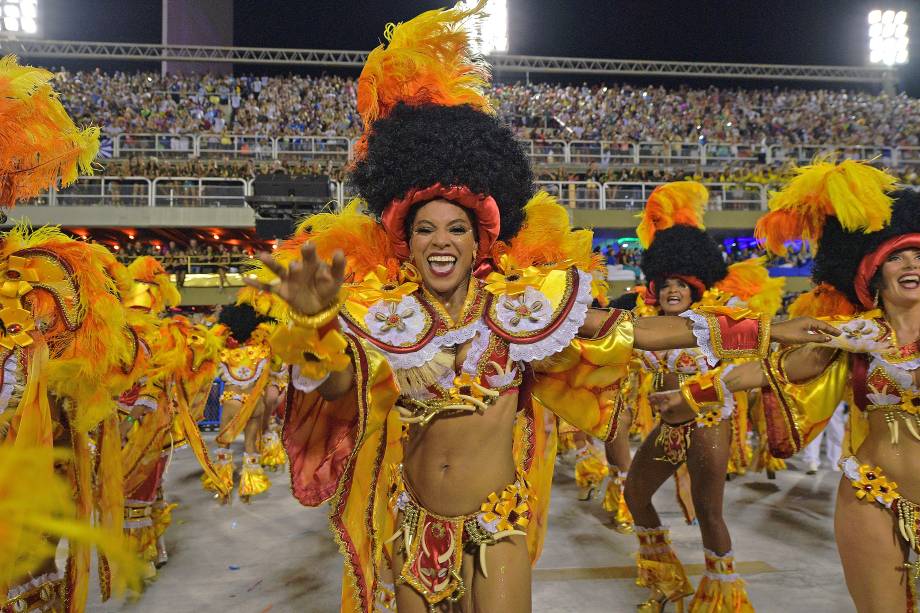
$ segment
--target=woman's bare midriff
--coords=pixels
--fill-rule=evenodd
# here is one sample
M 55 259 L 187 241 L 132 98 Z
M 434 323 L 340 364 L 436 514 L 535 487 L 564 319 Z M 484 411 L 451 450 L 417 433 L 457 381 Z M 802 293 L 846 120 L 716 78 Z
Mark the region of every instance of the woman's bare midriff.
M 892 444 L 890 431 L 882 412 L 878 411 L 869 414 L 869 435 L 855 454 L 861 463 L 880 467 L 888 479 L 897 483 L 899 493 L 907 499 L 920 504 L 920 472 L 917 467 L 920 463 L 920 441 L 914 438 L 903 421 L 899 413 L 896 417 L 899 431 L 898 444 Z
M 413 426 L 405 448 L 404 475 L 412 490 L 426 508 L 435 513 L 446 516 L 458 516 L 476 512 L 490 493 L 499 491 L 515 480 L 515 465 L 513 455 L 513 434 L 518 396 L 516 392 L 502 396 L 483 413 L 461 414 L 436 418 L 426 426 Z

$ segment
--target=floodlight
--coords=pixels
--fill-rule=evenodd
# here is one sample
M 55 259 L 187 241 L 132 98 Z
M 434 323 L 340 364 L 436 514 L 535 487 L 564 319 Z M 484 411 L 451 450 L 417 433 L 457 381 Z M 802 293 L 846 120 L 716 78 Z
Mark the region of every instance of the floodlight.
M 484 10 L 485 18 L 468 22 L 468 30 L 471 34 L 473 50 L 480 54 L 485 55 L 497 52 L 508 52 L 508 17 L 507 0 L 488 0 Z M 478 3 L 474 0 L 467 0 L 461 4 L 464 9 L 470 9 Z
M 906 63 L 908 59 L 908 31 L 907 12 L 902 10 L 897 11 L 890 9 L 885 10 L 876 9 L 869 12 L 867 20 L 869 24 L 869 62 L 874 63 L 882 63 L 889 66 Z
M 37 0 L 0 0 L 0 33 L 9 33 L 18 35 L 23 33 L 28 34 L 35 34 L 38 30 L 38 23 Z

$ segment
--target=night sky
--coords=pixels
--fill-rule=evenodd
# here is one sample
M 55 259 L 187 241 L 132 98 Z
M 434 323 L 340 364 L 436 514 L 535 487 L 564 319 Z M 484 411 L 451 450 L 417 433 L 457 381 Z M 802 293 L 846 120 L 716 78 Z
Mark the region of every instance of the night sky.
M 909 15 L 912 62 L 901 69 L 901 86 L 914 96 L 920 95 L 920 15 L 920 0 L 896 0 L 890 3 L 853 0 L 561 0 L 509 0 L 510 53 L 517 54 L 698 61 L 859 65 L 867 62 L 866 15 L 873 8 L 905 9 Z M 236 45 L 338 49 L 370 49 L 379 41 L 385 22 L 409 19 L 422 10 L 444 6 L 443 2 L 427 0 L 406 1 L 282 0 L 236 0 L 234 8 L 234 39 Z M 160 0 L 41 0 L 43 35 L 48 38 L 160 43 L 161 7 Z M 290 71 L 288 67 L 253 66 L 243 69 L 264 72 Z M 579 76 L 552 78 L 579 81 Z

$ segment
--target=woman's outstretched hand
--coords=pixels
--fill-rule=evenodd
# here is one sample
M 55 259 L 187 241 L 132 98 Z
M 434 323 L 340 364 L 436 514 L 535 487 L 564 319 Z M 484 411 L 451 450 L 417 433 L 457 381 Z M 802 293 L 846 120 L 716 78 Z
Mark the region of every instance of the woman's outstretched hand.
M 771 328 L 771 340 L 784 344 L 827 343 L 841 334 L 840 330 L 827 322 L 810 317 L 798 317 L 786 321 L 774 323 Z
M 333 305 L 336 301 L 344 279 L 346 260 L 342 251 L 335 251 L 330 264 L 317 257 L 315 246 L 308 241 L 301 248 L 301 260 L 291 262 L 287 268 L 278 263 L 267 253 L 258 254 L 258 259 L 279 278 L 271 283 L 263 283 L 253 279 L 244 277 L 244 281 L 247 285 L 275 294 L 285 301 L 293 311 L 306 316 L 314 315 Z

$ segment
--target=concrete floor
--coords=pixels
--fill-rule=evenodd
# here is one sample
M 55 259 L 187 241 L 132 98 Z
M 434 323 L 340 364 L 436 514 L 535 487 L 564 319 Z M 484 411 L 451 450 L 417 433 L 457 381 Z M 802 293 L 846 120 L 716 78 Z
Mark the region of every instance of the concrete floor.
M 166 478 L 167 499 L 179 503 L 167 539 L 171 560 L 137 601 L 100 603 L 91 599 L 88 611 L 99 613 L 253 613 L 338 612 L 342 562 L 327 529 L 326 508 L 304 509 L 289 493 L 287 472 L 273 473 L 273 490 L 251 504 L 220 507 L 201 490 L 198 479 L 200 471 L 189 449 L 177 451 Z M 726 487 L 726 515 L 733 538 L 738 568 L 748 582 L 749 595 L 759 613 L 848 613 L 854 611 L 844 584 L 832 533 L 833 496 L 841 473 L 823 470 L 813 477 L 792 469 L 770 481 L 758 473 L 734 479 Z M 608 525 L 599 501 L 577 502 L 571 462 L 559 462 L 552 495 L 550 527 L 542 558 L 534 571 L 533 604 L 534 613 L 573 611 L 615 613 L 633 611 L 645 592 L 634 585 L 635 536 L 618 534 Z M 703 557 L 698 530 L 683 523 L 669 482 L 655 500 L 664 521 L 672 526 L 674 543 L 695 584 L 702 570 Z

